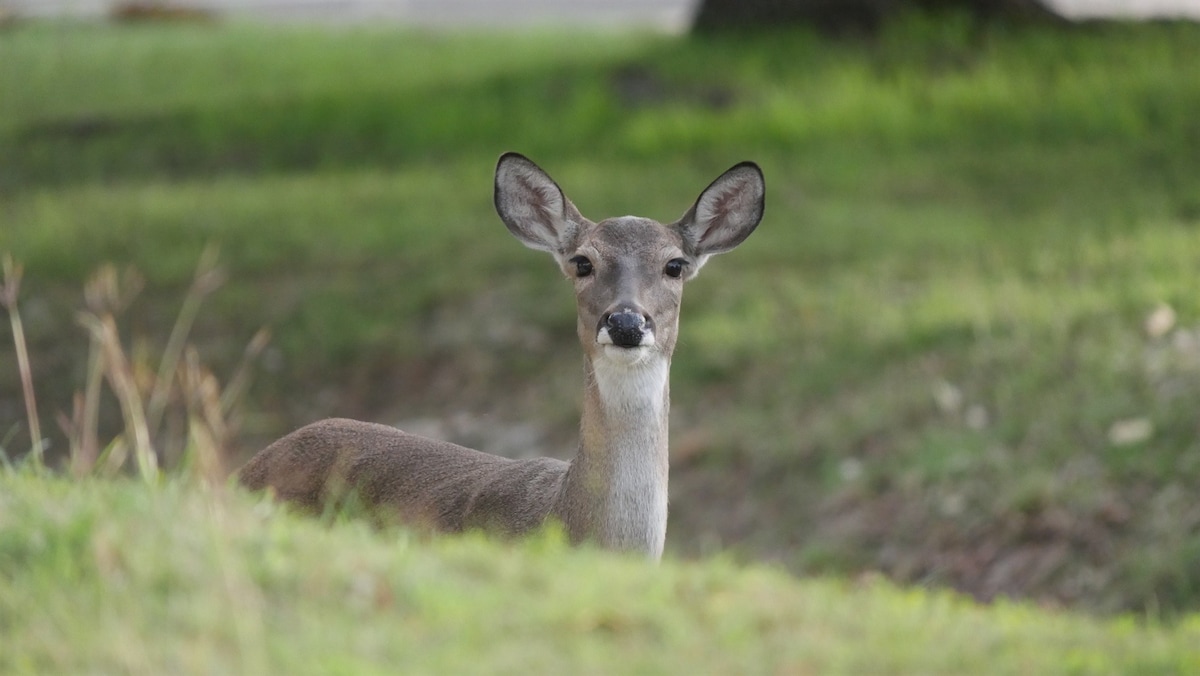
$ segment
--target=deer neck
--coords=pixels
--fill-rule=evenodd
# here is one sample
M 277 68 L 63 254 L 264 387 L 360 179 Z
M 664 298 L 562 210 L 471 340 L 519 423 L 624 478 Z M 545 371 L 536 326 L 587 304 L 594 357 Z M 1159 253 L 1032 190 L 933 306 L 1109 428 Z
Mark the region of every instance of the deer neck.
M 572 462 L 558 500 L 560 515 L 573 541 L 593 541 L 604 547 L 645 553 L 655 559 L 661 558 L 667 522 L 669 380 L 669 356 L 653 355 L 635 364 L 619 363 L 602 355 L 588 357 L 585 367 L 585 392 L 579 453 Z

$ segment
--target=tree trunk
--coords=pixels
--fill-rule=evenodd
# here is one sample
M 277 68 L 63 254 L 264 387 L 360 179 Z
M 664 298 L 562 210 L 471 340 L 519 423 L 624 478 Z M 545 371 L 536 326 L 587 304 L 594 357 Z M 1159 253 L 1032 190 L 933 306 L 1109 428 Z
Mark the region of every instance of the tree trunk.
M 1058 21 L 1062 19 L 1041 0 L 702 0 L 693 25 L 693 31 L 700 32 L 769 27 L 793 24 L 808 24 L 830 33 L 874 32 L 890 17 L 902 11 L 915 9 L 925 11 L 965 10 L 981 20 Z

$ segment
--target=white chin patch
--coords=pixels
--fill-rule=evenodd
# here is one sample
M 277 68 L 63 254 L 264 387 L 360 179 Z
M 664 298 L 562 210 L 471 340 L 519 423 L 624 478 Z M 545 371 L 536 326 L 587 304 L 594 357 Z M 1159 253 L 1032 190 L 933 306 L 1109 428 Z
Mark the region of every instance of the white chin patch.
M 644 346 L 625 348 L 609 344 L 602 346 L 601 353 L 604 359 L 612 364 L 627 365 L 635 365 L 644 362 L 651 356 L 652 350 L 650 347 Z
M 617 348 L 620 349 L 636 350 L 640 348 L 644 348 L 653 347 L 656 343 L 654 334 L 652 330 L 644 330 L 640 343 L 636 348 Z M 602 327 L 597 334 L 596 340 L 597 344 L 605 346 L 616 346 L 606 326 Z

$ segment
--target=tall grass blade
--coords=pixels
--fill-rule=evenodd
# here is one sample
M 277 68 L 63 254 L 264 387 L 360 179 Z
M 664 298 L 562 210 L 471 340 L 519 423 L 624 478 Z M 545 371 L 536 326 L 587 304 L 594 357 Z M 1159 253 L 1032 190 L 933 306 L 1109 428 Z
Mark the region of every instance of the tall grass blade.
M 261 328 L 254 336 L 244 349 L 242 357 L 229 382 L 222 393 L 220 402 L 222 411 L 226 416 L 234 411 L 249 385 L 249 378 L 252 365 L 270 342 L 271 335 L 269 329 Z
M 174 376 L 187 343 L 187 339 L 204 299 L 221 285 L 224 279 L 217 266 L 219 248 L 211 243 L 203 251 L 196 268 L 192 281 L 162 355 L 147 406 L 147 422 L 150 429 L 157 431 L 168 402 Z

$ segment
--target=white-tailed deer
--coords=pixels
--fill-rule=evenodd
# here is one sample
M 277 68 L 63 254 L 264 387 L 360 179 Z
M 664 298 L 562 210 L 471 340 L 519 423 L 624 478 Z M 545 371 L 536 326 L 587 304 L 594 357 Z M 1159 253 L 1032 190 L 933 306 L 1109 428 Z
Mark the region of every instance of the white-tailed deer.
M 757 227 L 763 212 L 765 183 L 757 165 L 747 162 L 734 166 L 709 185 L 678 222 L 667 225 L 632 215 L 595 222 L 585 219 L 547 174 L 525 157 L 512 152 L 501 156 L 495 172 L 494 205 L 507 228 L 528 247 L 549 252 L 574 284 L 577 306 L 577 332 L 585 355 L 584 396 L 579 449 L 571 463 L 549 458 L 513 460 L 409 434 L 388 426 L 344 419 L 326 419 L 297 430 L 258 453 L 240 472 L 240 482 L 252 490 L 272 488 L 279 498 L 315 508 L 353 493 L 365 506 L 393 511 L 401 520 L 451 532 L 477 528 L 517 535 L 540 527 L 549 517 L 560 520 L 572 542 L 593 542 L 603 547 L 661 557 L 667 523 L 669 367 L 676 340 L 683 283 L 695 275 L 711 255 L 732 250 Z

